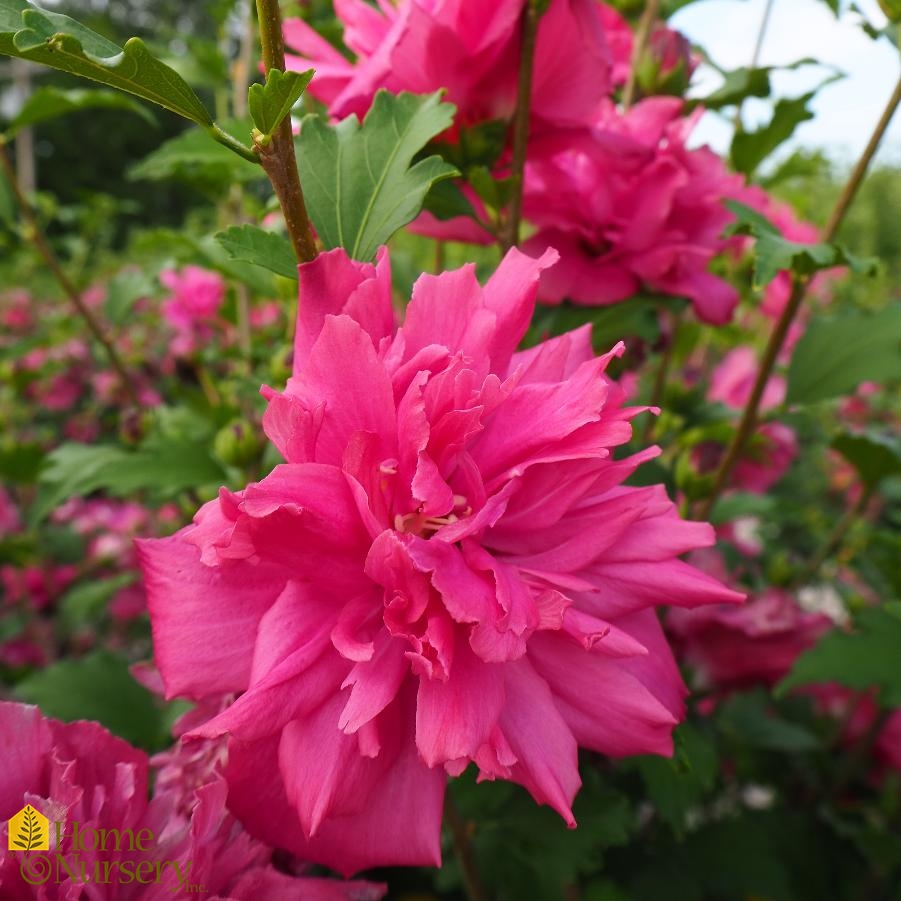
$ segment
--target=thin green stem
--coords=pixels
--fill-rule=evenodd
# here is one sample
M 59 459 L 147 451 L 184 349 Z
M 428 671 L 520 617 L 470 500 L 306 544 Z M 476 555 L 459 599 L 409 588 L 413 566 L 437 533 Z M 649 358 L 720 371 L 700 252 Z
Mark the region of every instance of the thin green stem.
M 760 402 L 790 328 L 804 299 L 810 277 L 794 276 L 790 296 L 769 340 L 751 394 L 743 412 L 742 418 L 716 474 L 711 492 L 699 508 L 699 516 L 707 520 L 716 502 L 727 486 L 731 475 L 756 427 Z M 865 148 L 848 179 L 824 228 L 822 240 L 827 243 L 833 241 L 864 179 L 875 154 L 901 101 L 901 78 L 897 84 Z
M 26 237 L 35 247 L 62 290 L 86 324 L 90 332 L 102 347 L 131 402 L 140 407 L 138 391 L 115 348 L 105 333 L 101 324 L 84 301 L 80 293 L 63 269 L 59 260 L 49 244 L 34 210 L 19 185 L 13 165 L 4 140 L 0 139 L 0 166 L 6 178 L 26 226 Z
M 248 90 L 255 45 L 256 31 L 256 24 L 254 12 L 254 0 L 242 0 L 242 28 L 238 55 L 232 65 L 232 89 L 231 105 L 233 114 L 237 119 L 246 116 L 248 104 Z M 244 358 L 243 363 L 248 372 L 251 366 L 252 354 L 252 337 L 250 325 L 250 292 L 246 284 L 238 284 L 236 288 L 236 318 L 239 347 Z M 233 222 L 240 224 L 247 218 L 243 215 L 242 191 L 238 185 L 233 185 L 230 191 L 228 204 L 230 217 Z
M 766 4 L 758 31 L 749 67 L 750 69 L 754 69 L 758 66 L 762 49 L 774 3 L 774 0 L 766 0 Z M 743 98 L 737 105 L 734 118 L 734 124 L 736 131 L 741 131 L 743 128 L 742 116 Z
M 815 577 L 823 563 L 835 552 L 840 548 L 847 534 L 856 521 L 864 515 L 873 495 L 873 487 L 867 487 L 862 489 L 860 496 L 853 505 L 849 507 L 836 523 L 834 527 L 820 548 L 809 561 L 797 578 L 793 580 L 792 587 L 799 587 L 808 583 Z
M 661 0 L 648 0 L 635 32 L 634 40 L 628 79 L 622 94 L 622 105 L 624 111 L 628 111 L 635 98 L 638 68 L 646 50 L 653 30 L 654 25 L 659 17 Z
M 286 117 L 279 126 L 268 143 L 257 143 L 254 148 L 278 198 L 285 220 L 288 234 L 298 260 L 302 263 L 312 261 L 318 253 L 303 195 L 295 153 L 290 117 Z M 285 56 L 281 14 L 278 0 L 256 0 L 264 67 L 267 75 L 273 69 L 285 71 Z
M 678 317 L 670 314 L 670 333 L 662 350 L 656 373 L 649 403 L 650 407 L 661 407 L 666 386 L 673 359 L 676 341 L 678 335 L 679 321 Z M 651 415 L 646 419 L 643 436 L 644 443 L 649 443 L 653 437 L 657 420 L 655 416 Z
M 455 854 L 459 863 L 469 901 L 487 901 L 487 896 L 478 869 L 467 823 L 463 818 L 452 796 L 447 792 L 445 799 L 444 815 L 445 821 L 450 831 Z
M 507 218 L 500 236 L 501 247 L 504 252 L 519 244 L 522 213 L 525 169 L 530 121 L 534 60 L 538 25 L 541 14 L 537 0 L 528 0 L 523 13 L 519 72 L 516 107 L 513 122 L 511 177 L 513 181 L 513 195 L 510 202 Z
M 219 125 L 214 124 L 207 129 L 208 134 L 219 143 L 225 146 L 246 160 L 255 163 L 261 162 L 251 147 L 246 146 L 236 138 L 225 131 Z

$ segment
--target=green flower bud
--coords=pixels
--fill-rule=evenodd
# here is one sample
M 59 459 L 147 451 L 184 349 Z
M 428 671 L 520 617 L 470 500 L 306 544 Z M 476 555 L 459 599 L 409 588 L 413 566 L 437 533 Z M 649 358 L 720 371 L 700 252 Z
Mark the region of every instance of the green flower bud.
M 221 461 L 227 465 L 242 467 L 247 465 L 257 458 L 261 449 L 261 443 L 256 430 L 245 420 L 235 419 L 219 430 L 214 440 L 214 452 Z

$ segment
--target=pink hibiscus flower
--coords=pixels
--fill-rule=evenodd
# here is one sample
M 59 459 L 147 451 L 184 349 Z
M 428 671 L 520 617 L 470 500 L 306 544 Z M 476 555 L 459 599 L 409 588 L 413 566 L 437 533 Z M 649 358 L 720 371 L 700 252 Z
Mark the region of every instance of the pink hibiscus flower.
M 577 140 L 548 137 L 531 143 L 525 183 L 525 214 L 539 229 L 523 246 L 534 255 L 550 245 L 560 250 L 561 262 L 543 278 L 539 298 L 552 304 L 567 299 L 582 305 L 608 305 L 626 300 L 642 288 L 688 298 L 702 321 L 722 325 L 730 319 L 740 296 L 731 285 L 707 271 L 711 260 L 727 246 L 720 234 L 733 217 L 720 202 L 741 184 L 741 177 L 728 173 L 720 159 L 706 147 L 690 151 L 684 144 L 697 117 L 682 118 L 682 100 L 661 97 L 644 100 L 623 114 L 609 101 L 592 129 Z
M 446 88 L 448 100 L 458 106 L 459 121 L 464 124 L 511 118 L 515 107 L 521 21 L 526 0 L 500 0 L 491 4 L 478 0 L 403 0 L 396 4 L 381 0 L 376 7 L 362 0 L 336 0 L 335 11 L 344 26 L 344 42 L 358 57 L 351 63 L 300 18 L 284 21 L 285 42 L 298 53 L 287 55 L 288 68 L 318 70 L 308 91 L 328 106 L 331 114 L 340 119 L 352 113 L 364 116 L 379 88 L 425 94 Z M 554 0 L 540 21 L 535 55 L 532 111 L 536 124 L 578 125 L 588 119 L 609 89 L 610 56 L 605 40 L 599 5 L 595 0 Z
M 162 306 L 163 317 L 175 330 L 177 334 L 172 350 L 179 355 L 188 354 L 211 335 L 210 324 L 214 320 L 225 297 L 225 284 L 218 274 L 190 264 L 180 271 L 164 270 L 159 277 L 162 284 L 171 291 L 172 295 Z
M 668 631 L 675 636 L 680 658 L 697 668 L 702 682 L 711 687 L 729 689 L 756 684 L 773 685 L 786 675 L 799 655 L 814 645 L 819 638 L 834 625 L 832 620 L 824 614 L 804 611 L 787 591 L 770 589 L 739 607 L 710 606 L 695 610 L 670 610 L 666 619 Z
M 742 598 L 676 557 L 715 540 L 709 525 L 682 521 L 661 486 L 625 487 L 622 483 L 656 448 L 617 460 L 612 453 L 632 436 L 629 420 L 641 410 L 622 406 L 625 393 L 603 373 L 621 347 L 596 358 L 587 327 L 516 353 L 533 313 L 539 273 L 555 260 L 553 251 L 536 261 L 513 249 L 483 289 L 470 267 L 417 280 L 402 328 L 394 324 L 388 254 L 382 249 L 374 265 L 354 262 L 338 249 L 303 267 L 293 375 L 283 393 L 269 390 L 264 428 L 286 460 L 261 481 L 203 506 L 190 526 L 170 538 L 140 542 L 158 663 L 168 694 L 199 698 L 243 691 L 235 703 L 191 734 L 210 738 L 229 733 L 230 806 L 255 835 L 348 874 L 376 864 L 437 864 L 445 778 L 475 764 L 482 779 L 512 779 L 574 826 L 571 805 L 579 784 L 577 746 L 614 756 L 672 752 L 672 729 L 683 714 L 684 687 L 653 608 L 658 604 L 696 605 Z
M 92 722 L 65 723 L 43 717 L 37 707 L 0 701 L 0 895 L 7 901 L 52 901 L 90 896 L 93 901 L 161 901 L 188 884 L 201 887 L 209 901 L 374 901 L 384 894 L 383 887 L 369 883 L 291 877 L 275 870 L 270 864 L 271 850 L 246 834 L 225 808 L 226 786 L 216 768 L 217 756 L 206 751 L 203 761 L 180 745 L 163 758 L 155 798 L 148 800 L 149 762 L 146 755 Z M 50 820 L 49 851 L 31 851 L 27 856 L 7 850 L 7 820 L 28 804 Z M 98 847 L 98 830 L 119 830 L 120 838 L 118 851 L 110 838 L 105 848 Z M 142 881 L 125 874 L 145 863 Z M 124 830 L 130 830 L 143 847 L 134 847 Z M 76 822 L 82 838 L 74 847 Z M 59 845 L 54 823 L 61 823 Z M 54 862 L 57 855 L 65 860 L 65 865 Z

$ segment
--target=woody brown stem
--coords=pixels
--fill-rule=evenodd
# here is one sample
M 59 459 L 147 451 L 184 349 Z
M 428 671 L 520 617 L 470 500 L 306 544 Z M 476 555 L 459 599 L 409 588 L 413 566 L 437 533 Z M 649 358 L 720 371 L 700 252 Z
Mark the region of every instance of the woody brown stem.
M 286 117 L 274 132 L 270 141 L 264 144 L 255 144 L 255 150 L 277 196 L 285 219 L 287 231 L 298 262 L 311 262 L 318 254 L 313 235 L 313 231 L 305 203 L 296 160 L 290 117 Z M 273 69 L 285 72 L 285 57 L 281 15 L 278 0 L 256 0 L 264 67 L 267 74 Z

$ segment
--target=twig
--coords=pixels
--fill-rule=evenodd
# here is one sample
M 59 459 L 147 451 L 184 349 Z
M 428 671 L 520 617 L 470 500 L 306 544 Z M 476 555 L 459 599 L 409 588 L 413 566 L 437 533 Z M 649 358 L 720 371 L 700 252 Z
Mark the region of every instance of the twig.
M 865 512 L 873 493 L 873 487 L 864 487 L 858 499 L 839 519 L 821 547 L 809 561 L 802 571 L 793 581 L 791 587 L 797 588 L 806 584 L 816 575 L 822 565 L 831 554 L 839 548 L 848 532 L 854 524 Z
M 652 390 L 649 406 L 658 408 L 662 405 L 666 384 L 673 358 L 680 320 L 674 315 L 670 315 L 670 333 L 661 354 Z M 643 435 L 643 443 L 649 443 L 654 435 L 657 418 L 650 414 L 646 420 Z
M 255 145 L 255 150 L 278 198 L 285 220 L 288 234 L 299 262 L 311 262 L 318 254 L 313 235 L 312 227 L 306 208 L 296 160 L 290 117 L 286 117 L 279 126 L 268 143 Z M 281 15 L 278 0 L 255 0 L 259 19 L 263 61 L 266 73 L 273 69 L 285 71 L 285 57 Z
M 33 243 L 53 276 L 86 324 L 93 337 L 100 343 L 130 400 L 137 406 L 141 404 L 138 392 L 114 346 L 105 333 L 100 323 L 86 304 L 78 290 L 63 270 L 60 262 L 48 242 L 34 210 L 21 189 L 4 140 L 0 138 L 0 165 L 27 226 L 27 238 Z
M 766 4 L 759 28 L 749 67 L 751 69 L 757 68 L 759 62 L 763 44 L 774 4 L 774 0 L 766 0 Z M 742 118 L 742 110 L 744 99 L 743 97 L 737 105 L 734 118 L 734 123 L 736 131 L 740 131 L 743 127 Z
M 523 15 L 518 85 L 516 107 L 514 115 L 511 172 L 513 183 L 513 193 L 506 222 L 501 233 L 501 246 L 504 253 L 519 243 L 523 201 L 524 177 L 530 120 L 534 59 L 540 13 L 537 0 L 527 0 Z
M 707 519 L 718 498 L 727 485 L 729 478 L 757 424 L 759 404 L 792 323 L 805 296 L 810 277 L 794 276 L 790 296 L 767 345 L 755 383 L 739 424 L 716 475 L 711 493 L 699 508 L 700 518 Z M 901 78 L 897 84 L 864 150 L 841 193 L 823 231 L 822 240 L 827 243 L 833 241 L 860 187 L 891 120 L 901 101 Z
M 639 65 L 648 45 L 654 25 L 658 18 L 661 4 L 660 0 L 648 0 L 639 22 L 635 33 L 628 79 L 622 94 L 622 105 L 624 111 L 628 111 L 634 100 L 637 83 L 637 74 Z
M 239 51 L 232 67 L 232 111 L 235 118 L 243 118 L 247 115 L 249 81 L 254 51 L 256 32 L 253 0 L 243 0 L 243 17 Z M 236 319 L 239 347 L 245 359 L 245 364 L 249 369 L 252 352 L 252 339 L 250 327 L 250 291 L 245 284 L 241 283 L 236 286 Z M 238 184 L 231 187 L 228 203 L 233 220 L 239 224 L 244 220 L 242 213 L 242 193 Z
M 455 853 L 460 865 L 469 901 L 488 901 L 481 879 L 476 862 L 467 826 L 452 796 L 448 793 L 445 799 L 444 815 L 446 823 L 450 830 Z

